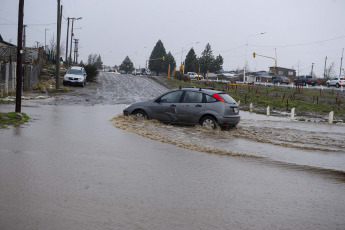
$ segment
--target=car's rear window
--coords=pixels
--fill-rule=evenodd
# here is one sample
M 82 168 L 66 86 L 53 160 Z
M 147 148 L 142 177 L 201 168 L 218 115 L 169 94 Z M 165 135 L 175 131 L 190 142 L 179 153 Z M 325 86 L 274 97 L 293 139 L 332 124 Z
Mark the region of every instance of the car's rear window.
M 236 102 L 231 96 L 225 93 L 219 93 L 219 95 L 223 98 L 226 103 L 235 104 Z

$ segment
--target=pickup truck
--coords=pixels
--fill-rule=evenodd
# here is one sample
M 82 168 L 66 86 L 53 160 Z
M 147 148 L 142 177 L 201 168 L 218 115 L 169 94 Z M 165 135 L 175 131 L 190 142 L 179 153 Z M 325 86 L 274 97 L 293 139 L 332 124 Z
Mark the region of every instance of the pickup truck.
M 297 76 L 295 80 L 294 81 L 295 85 L 302 85 L 306 86 L 307 84 L 310 85 L 315 86 L 316 84 L 316 79 L 314 78 L 310 75 L 304 75 L 300 76 Z

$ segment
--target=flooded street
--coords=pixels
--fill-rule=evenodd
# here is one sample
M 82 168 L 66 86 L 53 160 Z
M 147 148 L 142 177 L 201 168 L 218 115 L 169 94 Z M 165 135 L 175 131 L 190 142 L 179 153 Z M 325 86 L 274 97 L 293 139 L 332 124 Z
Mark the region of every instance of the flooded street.
M 71 88 L 73 92 L 43 100 L 24 101 L 22 110 L 31 117 L 30 122 L 20 127 L 0 129 L 0 229 L 8 230 L 17 229 L 53 230 L 68 229 L 78 230 L 123 229 L 345 229 L 345 126 L 341 124 L 331 125 L 324 123 L 292 122 L 287 118 L 271 117 L 241 112 L 242 119 L 237 128 L 227 131 L 207 131 L 198 127 L 172 126 L 153 121 L 138 121 L 132 118 L 122 116 L 122 111 L 127 104 L 152 98 L 166 91 L 165 87 L 148 78 L 128 75 L 116 75 L 112 73 L 101 73 L 98 84 L 88 85 L 83 88 Z M 0 112 L 14 111 L 14 105 L 0 104 Z

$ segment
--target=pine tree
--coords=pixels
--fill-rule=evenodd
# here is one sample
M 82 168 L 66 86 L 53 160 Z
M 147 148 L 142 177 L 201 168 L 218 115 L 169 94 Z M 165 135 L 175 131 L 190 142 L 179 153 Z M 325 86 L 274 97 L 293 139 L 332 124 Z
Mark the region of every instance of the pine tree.
M 164 62 L 161 58 L 166 56 L 166 51 L 163 44 L 161 40 L 158 40 L 158 41 L 153 49 L 153 50 L 150 56 L 149 67 L 150 70 L 156 72 L 156 76 L 157 75 L 161 72 L 163 72 L 163 62 Z M 159 59 L 161 60 L 153 60 L 155 59 Z
M 185 62 L 185 72 L 198 72 L 198 62 L 195 52 L 193 48 L 191 48 L 186 57 Z
M 103 63 L 100 54 L 97 58 L 96 62 L 95 63 L 95 64 L 97 68 L 98 69 L 102 69 L 102 67 Z
M 210 44 L 208 43 L 205 48 L 205 49 L 202 54 L 202 55 L 199 59 L 200 69 L 204 76 L 208 69 L 210 71 L 212 70 L 212 66 L 214 61 L 214 56 L 213 56 Z
M 211 70 L 209 71 L 216 72 L 222 69 L 223 61 L 223 59 L 221 55 L 219 55 L 215 58 L 217 59 L 214 59 Z
M 133 63 L 127 55 L 126 57 L 122 63 L 119 68 L 121 69 L 119 70 L 123 70 L 127 72 L 126 73 L 130 72 L 134 70 L 134 66 Z
M 165 60 L 163 62 L 163 69 L 164 73 L 168 73 L 169 69 L 169 63 L 170 65 L 170 71 L 173 71 L 174 67 L 175 69 L 176 63 L 176 62 L 174 58 L 170 52 L 165 56 Z

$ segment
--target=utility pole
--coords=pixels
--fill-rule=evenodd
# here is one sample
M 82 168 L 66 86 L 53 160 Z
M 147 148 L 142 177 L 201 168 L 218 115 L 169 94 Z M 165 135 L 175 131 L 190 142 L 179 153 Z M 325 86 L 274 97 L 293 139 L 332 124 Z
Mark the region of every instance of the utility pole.
M 325 60 L 324 73 L 324 79 L 326 79 L 326 68 L 327 56 L 326 56 Z
M 311 74 L 312 78 L 313 76 L 313 67 L 314 63 L 312 63 Z
M 69 60 L 70 58 L 69 62 L 71 65 L 72 57 L 71 59 L 72 48 L 73 36 L 74 36 L 73 32 L 74 24 L 74 20 L 79 20 L 83 18 L 81 17 L 77 18 L 68 18 L 72 20 L 72 25 L 71 34 L 71 38 L 70 43 L 71 43 L 70 47 L 70 51 Z
M 61 21 L 62 11 L 62 7 L 60 4 L 60 0 L 58 0 L 57 3 L 58 3 L 57 8 L 57 44 L 56 61 L 56 89 L 59 89 L 60 71 L 60 45 L 61 27 Z M 61 6 L 61 10 L 60 8 Z
M 24 56 L 23 58 L 24 62 L 25 65 L 26 55 L 26 29 L 27 25 L 22 25 L 24 26 L 23 29 L 23 34 L 24 32 L 23 37 L 23 42 L 22 40 L 23 44 Z
M 22 41 L 23 37 L 23 27 L 24 7 L 24 0 L 19 0 L 18 20 L 18 25 L 17 44 L 17 70 L 16 68 L 17 73 L 16 98 L 16 103 L 15 112 L 17 113 L 21 113 L 21 103 L 22 83 L 22 61 L 23 45 Z
M 40 47 L 39 46 L 39 42 L 38 41 L 34 41 L 36 42 L 36 48 Z
M 79 39 L 73 39 L 75 40 L 74 53 L 74 62 L 77 63 L 78 63 L 78 43 Z
M 68 56 L 68 46 L 69 32 L 69 22 L 70 18 L 68 16 L 68 21 L 67 32 L 66 47 L 66 51 L 65 60 L 67 65 L 69 65 Z
M 344 49 L 343 47 L 342 55 L 341 59 L 340 68 L 339 79 L 341 77 L 342 63 L 343 57 Z
M 73 27 L 75 18 L 71 18 L 72 22 L 71 37 L 70 44 L 71 42 L 70 46 L 70 50 L 69 61 L 69 65 L 71 65 L 72 61 L 71 57 L 72 49 L 72 43 L 74 34 L 73 33 Z
M 47 52 L 46 38 L 46 31 L 50 29 L 46 29 L 45 27 L 45 51 Z

